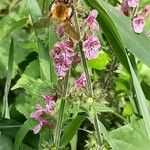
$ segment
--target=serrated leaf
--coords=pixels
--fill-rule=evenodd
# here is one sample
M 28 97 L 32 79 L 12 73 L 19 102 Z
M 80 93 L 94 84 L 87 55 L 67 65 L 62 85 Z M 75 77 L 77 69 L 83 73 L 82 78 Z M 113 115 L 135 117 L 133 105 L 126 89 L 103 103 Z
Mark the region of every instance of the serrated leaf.
M 27 11 L 26 2 L 27 1 L 23 0 L 15 10 L 16 11 L 11 12 L 0 20 L 0 33 L 1 37 L 0 35 L 0 40 L 4 39 L 11 33 L 15 30 L 21 29 L 26 23 L 26 22 L 28 18 Z

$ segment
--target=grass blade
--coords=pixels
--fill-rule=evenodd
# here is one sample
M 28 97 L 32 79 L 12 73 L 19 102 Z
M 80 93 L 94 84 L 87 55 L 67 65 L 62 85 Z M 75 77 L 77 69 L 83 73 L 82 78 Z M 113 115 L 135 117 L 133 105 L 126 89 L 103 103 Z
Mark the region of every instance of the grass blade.
M 8 96 L 10 88 L 12 76 L 13 70 L 14 53 L 14 45 L 13 38 L 12 38 L 10 46 L 9 56 L 8 65 L 8 69 L 6 82 L 5 87 L 3 101 L 3 111 L 2 116 L 4 116 L 6 118 L 10 119 L 9 109 L 8 102 Z

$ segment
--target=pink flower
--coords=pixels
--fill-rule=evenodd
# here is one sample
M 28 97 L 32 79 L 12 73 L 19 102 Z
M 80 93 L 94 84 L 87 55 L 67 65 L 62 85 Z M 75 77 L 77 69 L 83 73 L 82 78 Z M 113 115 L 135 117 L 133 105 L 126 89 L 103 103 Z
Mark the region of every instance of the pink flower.
M 69 69 L 71 64 L 74 59 L 74 52 L 72 46 L 73 48 L 73 43 L 71 41 L 67 40 L 62 42 L 58 42 L 55 44 L 55 48 L 50 52 L 50 54 L 54 59 L 54 65 L 57 76 L 61 79 L 64 77 Z
M 64 35 L 64 31 L 63 27 L 58 25 L 56 28 L 56 32 L 59 37 L 62 37 Z
M 79 89 L 77 90 L 81 89 L 81 88 L 86 86 L 86 81 L 87 83 L 86 78 L 86 77 L 84 73 L 79 77 L 80 78 L 75 81 L 75 85 L 76 89 Z
M 128 6 L 132 8 L 138 7 L 137 6 L 139 2 L 138 0 L 127 0 Z
M 33 132 L 34 130 L 34 134 L 40 133 L 39 132 L 44 124 L 44 126 L 49 126 L 50 128 L 50 126 L 47 120 L 43 119 L 43 114 L 45 118 L 46 115 L 50 115 L 54 110 L 56 106 L 56 103 L 55 103 L 57 99 L 57 94 L 52 94 L 54 95 L 42 95 L 43 98 L 45 102 L 45 106 L 44 108 L 39 105 L 36 106 L 36 111 L 31 113 L 31 118 L 36 119 L 34 120 L 38 121 L 38 124 L 34 127 Z
M 92 10 L 89 14 L 89 15 L 86 20 L 85 23 L 85 24 L 91 28 L 91 29 L 95 31 L 99 31 L 99 25 L 96 20 L 96 18 L 98 14 L 97 10 Z
M 145 21 L 143 16 L 140 15 L 135 18 L 133 20 L 132 25 L 133 23 L 133 28 L 135 33 L 142 33 L 143 29 L 144 29 Z
M 146 5 L 144 8 L 144 12 L 146 15 L 146 13 L 150 12 L 150 5 Z
M 35 134 L 39 133 L 43 125 L 48 126 L 49 126 L 48 121 L 46 120 L 42 120 L 39 122 L 40 123 L 36 125 L 33 130 L 34 131 L 34 135 Z
M 41 115 L 45 114 L 46 110 L 45 109 L 38 105 L 36 107 L 36 111 L 31 113 L 31 118 L 33 118 L 38 121 L 42 120 L 41 119 Z
M 87 36 L 85 41 L 83 43 L 83 50 L 85 54 L 85 56 L 89 59 L 97 58 L 99 53 L 99 48 L 101 47 L 99 39 L 95 36 L 94 35 L 90 35 L 88 36 Z
M 36 134 L 40 132 L 42 126 L 43 125 L 39 124 L 35 126 L 33 130 L 34 132 L 34 134 Z
M 57 95 L 55 94 L 53 95 L 46 95 L 42 96 L 45 101 L 45 108 L 46 106 L 45 110 L 46 108 L 46 113 L 52 113 L 50 112 L 54 111 L 55 107 L 56 107 L 56 103 L 55 103 L 57 99 Z
M 57 94 L 53 94 L 55 95 L 42 95 L 42 98 L 46 101 L 56 101 L 57 99 Z
M 121 12 L 127 16 L 129 15 L 129 7 L 127 1 L 128 0 L 123 0 L 121 7 Z

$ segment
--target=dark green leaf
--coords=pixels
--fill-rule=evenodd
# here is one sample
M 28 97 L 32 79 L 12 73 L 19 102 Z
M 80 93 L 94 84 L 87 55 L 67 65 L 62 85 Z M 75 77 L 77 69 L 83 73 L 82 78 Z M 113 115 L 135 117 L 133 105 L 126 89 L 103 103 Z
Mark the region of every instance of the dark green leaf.
M 69 124 L 65 130 L 63 135 L 61 139 L 60 146 L 61 147 L 65 147 L 71 140 L 77 131 L 83 121 L 84 121 L 85 117 L 81 116 L 78 115 L 75 119 L 72 120 L 70 124 Z
M 37 124 L 32 120 L 27 120 L 22 126 L 19 130 L 16 135 L 15 140 L 13 147 L 13 150 L 18 150 L 25 136 L 29 130 L 33 129 L 33 127 Z

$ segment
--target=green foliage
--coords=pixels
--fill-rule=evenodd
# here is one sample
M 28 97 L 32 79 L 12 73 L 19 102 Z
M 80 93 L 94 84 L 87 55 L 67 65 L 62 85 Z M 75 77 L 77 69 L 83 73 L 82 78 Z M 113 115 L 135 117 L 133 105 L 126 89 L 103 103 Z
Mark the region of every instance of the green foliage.
M 124 150 L 149 150 L 150 144 L 150 121 L 149 104 L 150 96 L 149 92 L 150 88 L 150 55 L 149 51 L 150 47 L 150 41 L 146 34 L 149 30 L 150 24 L 149 16 L 146 23 L 145 30 L 142 34 L 134 34 L 131 22 L 131 18 L 126 16 L 119 12 L 116 8 L 122 1 L 109 0 L 105 1 L 101 0 L 87 0 L 78 3 L 76 8 L 81 34 L 84 27 L 83 28 L 88 8 L 95 9 L 99 12 L 97 19 L 100 26 L 99 37 L 102 47 L 98 58 L 91 60 L 87 60 L 88 68 L 91 75 L 93 93 L 92 97 L 87 96 L 88 90 L 85 88 L 78 90 L 74 88 L 74 82 L 79 75 L 83 72 L 84 68 L 81 64 L 73 63 L 70 73 L 71 79 L 60 80 L 56 83 L 56 77 L 53 64 L 53 60 L 49 55 L 49 51 L 53 49 L 56 42 L 65 39 L 65 35 L 61 40 L 56 36 L 55 28 L 50 20 L 48 8 L 51 0 L 0 0 L 0 83 L 0 101 L 4 97 L 5 104 L 0 103 L 0 113 L 2 106 L 4 109 L 3 114 L 10 119 L 0 118 L 0 149 L 12 149 L 11 144 L 15 150 L 34 150 L 41 149 L 45 150 L 56 149 L 60 146 L 63 149 L 67 150 L 85 149 L 94 150 L 99 149 L 98 144 L 101 138 L 100 144 L 103 149 Z M 48 116 L 54 118 L 54 122 L 58 122 L 58 128 L 50 124 L 50 128 L 44 127 L 38 135 L 33 135 L 32 131 L 37 122 L 30 119 L 31 112 L 35 111 L 37 103 L 44 107 L 44 101 L 40 95 L 57 93 L 59 98 L 56 103 L 56 108 L 54 112 Z M 146 4 L 150 4 L 149 0 L 141 0 L 139 8 L 141 11 Z M 76 42 L 74 43 L 75 53 L 78 53 L 78 48 Z M 70 19 L 76 27 L 76 20 Z M 58 141 L 53 142 L 56 136 Z M 61 120 L 57 121 L 59 115 Z M 62 98 L 64 103 L 61 106 Z M 85 36 L 87 31 L 85 27 Z M 142 116 L 144 118 L 139 120 Z
M 107 54 L 102 51 L 101 51 L 99 56 L 98 57 L 98 58 L 91 60 L 88 61 L 88 65 L 93 68 L 96 69 L 101 70 L 105 69 L 106 66 L 110 60 L 110 57 L 107 55 L 109 54 Z
M 0 40 L 4 39 L 11 33 L 15 30 L 18 30 L 22 28 L 25 24 L 28 18 L 28 11 L 27 7 L 26 0 L 22 0 L 24 1 L 18 2 L 20 3 L 15 5 L 17 6 L 13 6 L 13 4 L 12 2 L 9 6 L 9 3 L 8 5 L 10 12 L 0 20 L 0 27 L 1 25 L 0 32 Z M 15 7 L 15 9 L 12 8 Z
M 61 139 L 61 143 L 60 146 L 63 147 L 64 147 L 70 142 L 74 135 L 77 131 L 81 124 L 84 120 L 85 118 L 82 116 L 76 116 L 76 118 L 74 118 L 66 128 L 63 135 Z
M 145 129 L 143 120 L 139 120 L 141 121 L 136 121 L 130 124 L 124 126 L 111 132 L 110 135 L 113 139 L 113 140 L 116 144 L 119 150 L 120 149 L 127 150 L 131 149 L 136 150 L 145 149 L 143 150 L 148 150 L 150 145 L 149 144 L 149 139 Z
M 25 89 L 26 92 L 20 93 L 16 99 L 16 106 L 17 110 L 23 114 L 28 118 L 30 117 L 30 113 L 34 111 L 35 109 L 36 104 L 40 104 L 42 105 L 44 104 L 44 100 L 43 102 L 41 95 L 46 94 L 50 94 L 52 90 L 53 90 L 52 85 L 49 84 L 48 81 L 42 81 L 41 79 L 37 79 L 37 80 L 24 74 L 18 81 L 14 87 L 12 87 L 12 90 L 14 90 L 18 88 L 22 88 Z M 26 71 L 25 71 L 26 73 L 28 72 Z
M 13 146 L 13 150 L 18 150 L 21 145 L 22 142 L 25 136 L 29 130 L 32 130 L 35 125 L 35 122 L 32 120 L 27 120 L 22 126 L 17 133 L 16 138 L 15 136 L 15 141 Z

